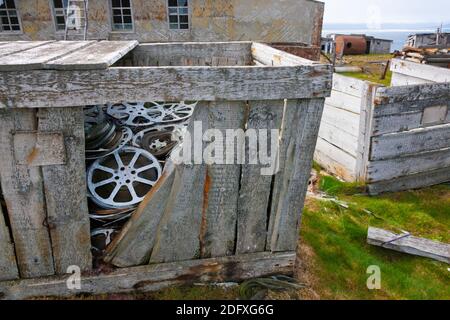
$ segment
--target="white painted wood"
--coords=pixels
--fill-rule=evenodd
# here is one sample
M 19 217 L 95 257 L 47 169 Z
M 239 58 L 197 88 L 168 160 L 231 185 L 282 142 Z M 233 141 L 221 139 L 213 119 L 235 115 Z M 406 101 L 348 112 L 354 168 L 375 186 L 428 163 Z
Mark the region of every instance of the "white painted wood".
M 360 115 L 349 111 L 334 107 L 326 103 L 321 121 L 327 123 L 328 125 L 332 125 L 349 134 L 357 137 L 359 133 L 360 123 Z
M 357 156 L 358 141 L 358 137 L 357 137 L 346 132 L 335 126 L 329 124 L 323 121 L 322 121 L 319 132 L 319 137 L 323 139 L 346 152 L 355 157 Z
M 379 160 L 392 158 L 404 155 L 409 155 L 421 152 L 430 151 L 450 147 L 450 124 L 444 124 L 444 125 L 415 129 L 405 132 L 387 134 L 373 137 L 372 140 L 372 151 L 370 160 Z
M 419 78 L 405 75 L 400 73 L 394 72 L 392 75 L 391 82 L 391 86 L 397 86 L 414 85 L 428 83 L 433 83 L 433 81 L 426 80 Z
M 368 232 L 367 241 L 369 244 L 413 255 L 429 258 L 450 264 L 450 244 L 434 241 L 428 239 L 416 237 L 411 235 L 406 237 L 402 234 L 398 234 L 385 230 L 373 227 L 369 227 Z
M 314 159 L 324 168 L 328 171 L 340 177 L 346 181 L 354 181 L 356 177 L 356 161 L 355 157 L 345 152 L 341 149 L 320 138 L 319 138 L 317 142 Z
M 330 97 L 326 99 L 326 105 L 328 105 L 341 109 L 352 112 L 356 114 L 360 114 L 361 108 L 361 97 L 358 97 L 346 94 L 339 91 L 333 90 Z
M 59 58 L 48 61 L 44 64 L 44 68 L 48 69 L 63 70 L 80 70 L 101 69 L 105 69 L 112 65 L 138 45 L 138 41 L 101 41 L 75 51 Z
M 368 182 L 375 182 L 384 180 L 388 180 L 407 175 L 436 170 L 442 168 L 450 167 L 450 148 L 446 148 L 439 150 L 419 153 L 404 157 L 396 157 L 391 159 L 369 162 L 368 167 Z
M 0 296 L 4 299 L 12 300 L 49 297 L 72 297 L 77 294 L 139 293 L 160 290 L 168 287 L 188 285 L 195 283 L 241 282 L 250 279 L 268 276 L 273 274 L 292 275 L 295 261 L 295 252 L 273 254 L 269 253 L 261 253 L 219 258 L 196 260 L 136 267 L 117 270 L 110 273 L 95 275 L 81 276 L 81 289 L 69 290 L 67 286 L 69 275 L 65 276 L 42 278 L 38 279 L 0 282 Z
M 341 75 L 334 73 L 333 76 L 333 91 L 337 91 L 360 98 L 365 90 L 366 85 L 366 81 L 364 81 L 346 76 Z
M 268 66 L 284 66 L 307 65 L 313 65 L 319 63 L 309 60 L 300 57 L 274 48 L 264 44 L 258 43 L 252 43 L 251 52 L 254 60 L 258 61 Z
M 311 66 L 276 67 L 258 67 L 254 66 L 232 67 L 142 67 L 138 68 L 122 67 L 112 67 L 106 70 L 68 71 L 39 70 L 24 72 L 0 72 L 0 107 L 34 108 L 45 107 L 69 107 L 75 105 L 105 104 L 109 102 L 132 101 L 176 101 L 255 100 L 292 99 L 328 96 L 331 88 L 331 78 L 330 65 L 313 65 Z
M 407 76 L 417 78 L 424 79 L 424 81 L 439 82 L 450 82 L 450 69 L 443 68 L 437 67 L 430 65 L 424 64 L 420 64 L 412 62 L 399 59 L 392 59 L 391 64 L 391 70 L 394 74 L 398 73 Z

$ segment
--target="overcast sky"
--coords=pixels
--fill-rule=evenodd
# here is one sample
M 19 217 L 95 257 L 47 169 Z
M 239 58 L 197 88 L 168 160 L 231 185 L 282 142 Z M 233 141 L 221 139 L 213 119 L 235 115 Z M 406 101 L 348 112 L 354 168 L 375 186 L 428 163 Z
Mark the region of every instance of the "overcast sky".
M 325 3 L 325 23 L 365 23 L 369 20 L 373 20 L 376 23 L 391 23 L 395 22 L 402 23 L 414 23 L 419 22 L 446 23 L 450 23 L 450 0 L 319 0 Z

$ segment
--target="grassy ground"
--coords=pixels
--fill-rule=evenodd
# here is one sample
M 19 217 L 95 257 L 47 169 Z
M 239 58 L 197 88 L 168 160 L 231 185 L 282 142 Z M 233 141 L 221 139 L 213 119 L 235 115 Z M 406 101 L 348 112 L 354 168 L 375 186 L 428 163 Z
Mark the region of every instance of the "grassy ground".
M 357 186 L 340 182 L 332 177 L 321 177 L 320 184 L 321 190 L 349 204 L 348 210 L 333 202 L 311 199 L 307 201 L 302 224 L 302 250 L 306 259 L 305 264 L 315 267 L 304 270 L 304 278 L 308 283 L 317 298 L 326 299 L 450 299 L 450 273 L 447 269 L 448 265 L 432 260 L 395 252 L 366 244 L 367 228 L 371 225 L 395 231 L 406 230 L 416 235 L 444 242 L 450 242 L 450 185 L 443 185 L 416 191 L 396 193 L 373 197 L 358 194 L 360 190 Z M 382 290 L 367 290 L 366 283 L 367 277 L 366 270 L 369 265 L 376 265 L 380 267 L 382 275 Z

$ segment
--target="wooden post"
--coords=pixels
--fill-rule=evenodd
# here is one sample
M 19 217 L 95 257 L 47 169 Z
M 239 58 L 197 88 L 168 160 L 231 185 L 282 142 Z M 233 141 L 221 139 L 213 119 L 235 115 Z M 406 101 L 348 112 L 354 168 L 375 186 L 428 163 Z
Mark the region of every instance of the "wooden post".
M 8 229 L 5 223 L 5 220 L 3 214 L 2 208 L 0 205 L 0 281 L 17 279 L 19 276 L 12 240 Z

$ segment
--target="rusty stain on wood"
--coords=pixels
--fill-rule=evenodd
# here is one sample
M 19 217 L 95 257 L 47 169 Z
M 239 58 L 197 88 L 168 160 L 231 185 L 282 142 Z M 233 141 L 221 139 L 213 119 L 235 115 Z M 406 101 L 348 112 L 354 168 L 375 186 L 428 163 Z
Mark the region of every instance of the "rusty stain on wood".
M 200 234 L 199 238 L 200 242 L 200 256 L 204 256 L 205 250 L 205 239 L 207 228 L 207 212 L 209 197 L 209 193 L 211 185 L 211 178 L 209 174 L 208 168 L 206 168 L 206 176 L 204 186 L 203 195 L 202 216 L 200 230 Z

